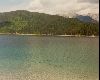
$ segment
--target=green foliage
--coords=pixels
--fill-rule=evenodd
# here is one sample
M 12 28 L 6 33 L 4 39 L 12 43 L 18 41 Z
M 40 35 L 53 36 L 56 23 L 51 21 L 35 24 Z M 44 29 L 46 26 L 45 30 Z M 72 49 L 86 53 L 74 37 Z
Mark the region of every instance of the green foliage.
M 0 33 L 17 33 L 15 32 L 19 33 L 32 34 L 45 34 L 49 35 L 47 34 L 56 35 L 65 35 L 63 34 L 72 35 L 99 35 L 99 27 L 98 23 L 86 23 L 82 22 L 75 18 L 67 18 L 60 16 L 55 15 L 51 15 L 40 13 L 34 12 L 30 12 L 22 10 L 18 10 L 20 11 L 15 11 L 3 13 L 0 14 Z

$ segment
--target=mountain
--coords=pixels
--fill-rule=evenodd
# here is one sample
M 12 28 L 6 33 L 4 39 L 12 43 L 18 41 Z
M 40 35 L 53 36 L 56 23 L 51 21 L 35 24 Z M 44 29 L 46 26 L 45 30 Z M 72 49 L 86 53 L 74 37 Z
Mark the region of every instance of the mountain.
M 82 15 L 74 13 L 69 13 L 71 14 L 62 14 L 61 16 L 68 18 L 76 18 L 81 21 L 86 22 L 98 23 L 99 21 L 99 14 L 94 14 L 90 13 Z M 59 13 L 58 15 L 60 15 Z
M 96 20 L 95 20 L 91 17 L 87 15 L 86 16 L 82 15 L 78 15 L 75 17 L 81 21 L 86 22 L 96 22 Z
M 78 15 L 78 13 L 75 17 L 80 20 L 84 22 L 90 22 L 94 23 L 99 22 L 99 15 L 97 14 L 90 14 L 90 13 L 86 15 Z
M 32 34 L 39 34 L 54 35 L 66 35 L 64 34 L 71 35 L 99 35 L 99 24 L 97 23 L 84 22 L 76 18 L 67 18 L 60 16 L 56 15 L 52 15 L 41 13 L 35 12 L 31 12 L 23 10 L 16 10 L 18 11 L 14 11 L 8 12 L 0 13 L 0 33 L 13 33 L 11 34 L 15 33 Z

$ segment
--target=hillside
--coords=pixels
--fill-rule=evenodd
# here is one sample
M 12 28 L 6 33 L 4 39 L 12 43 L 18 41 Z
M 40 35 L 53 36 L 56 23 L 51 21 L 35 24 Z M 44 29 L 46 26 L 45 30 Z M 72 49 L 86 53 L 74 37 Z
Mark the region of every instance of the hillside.
M 11 34 L 18 32 L 16 33 L 31 34 L 45 34 L 49 35 L 47 34 L 56 35 L 65 35 L 63 34 L 72 35 L 99 35 L 99 24 L 97 23 L 88 23 L 90 22 L 86 23 L 81 21 L 76 18 L 66 18 L 61 16 L 53 15 L 44 14 L 44 13 L 31 12 L 23 10 L 19 10 L 15 11 L 2 13 L 0 13 L 0 33 L 13 33 Z

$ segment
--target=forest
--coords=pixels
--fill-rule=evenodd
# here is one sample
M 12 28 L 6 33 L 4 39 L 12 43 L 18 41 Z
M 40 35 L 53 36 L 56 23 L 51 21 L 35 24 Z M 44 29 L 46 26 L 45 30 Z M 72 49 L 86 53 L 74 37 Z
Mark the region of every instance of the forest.
M 0 33 L 9 33 L 13 34 L 17 33 L 22 34 L 38 34 L 42 35 L 40 34 L 53 35 L 88 35 L 86 36 L 94 35 L 98 36 L 99 34 L 99 24 L 98 22 L 92 23 L 94 22 L 83 22 L 81 21 L 76 18 L 66 18 L 62 16 L 55 15 L 51 15 L 42 13 L 35 12 L 31 12 L 23 10 L 16 10 L 18 11 L 14 11 L 8 12 L 0 13 Z

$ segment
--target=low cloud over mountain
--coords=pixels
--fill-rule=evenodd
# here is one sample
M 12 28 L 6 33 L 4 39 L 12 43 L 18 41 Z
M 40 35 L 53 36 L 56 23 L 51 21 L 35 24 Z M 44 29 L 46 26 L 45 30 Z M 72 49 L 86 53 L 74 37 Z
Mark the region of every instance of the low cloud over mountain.
M 4 12 L 9 11 L 22 9 L 20 10 L 27 10 L 35 12 L 39 12 L 43 13 L 54 14 L 64 15 L 73 16 L 75 14 L 82 14 L 80 15 L 85 14 L 91 13 L 94 14 L 98 14 L 99 12 L 99 0 L 2 0 L 2 1 L 0 0 L 0 12 Z

